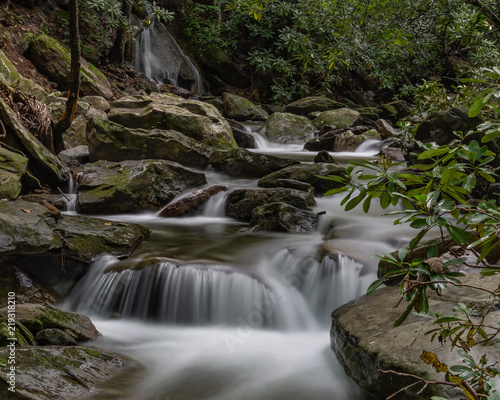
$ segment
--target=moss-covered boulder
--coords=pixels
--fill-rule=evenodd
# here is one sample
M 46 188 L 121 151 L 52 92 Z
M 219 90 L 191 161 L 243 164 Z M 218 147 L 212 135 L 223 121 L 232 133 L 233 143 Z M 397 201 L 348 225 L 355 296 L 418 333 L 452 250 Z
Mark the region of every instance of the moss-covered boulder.
M 55 221 L 51 217 L 50 211 L 46 208 L 38 204 L 24 201 L 17 201 L 13 202 L 0 202 L 0 258 L 10 255 L 23 254 L 32 254 L 41 253 L 61 247 L 62 243 L 60 239 L 49 225 L 53 225 Z
M 140 225 L 114 221 L 109 221 L 97 218 L 64 215 L 57 222 L 55 228 L 55 232 L 59 233 L 64 238 L 66 246 L 65 255 L 74 259 L 87 263 L 94 261 L 100 254 L 107 254 L 119 257 L 125 257 L 131 254 L 138 244 L 149 235 L 149 229 Z
M 83 177 L 80 184 L 77 201 L 77 211 L 84 213 L 118 213 L 135 212 L 145 210 L 157 210 L 168 203 L 176 196 L 186 189 L 199 186 L 206 183 L 206 178 L 204 174 L 198 171 L 190 169 L 174 162 L 162 160 L 142 160 L 140 161 L 124 161 L 120 163 L 104 162 L 104 161 L 86 165 L 83 171 Z
M 3 51 L 0 50 L 0 81 L 13 88 L 18 90 L 27 95 L 34 95 L 39 101 L 45 101 L 47 94 L 42 87 L 31 80 L 25 78 L 17 71 L 16 67 L 12 64 Z
M 15 393 L 9 392 L 9 376 L 7 376 L 7 368 L 3 368 L 0 372 L 0 392 L 6 396 L 1 398 L 16 400 L 44 400 L 89 398 L 99 395 L 107 399 L 114 398 L 116 394 L 108 393 L 102 387 L 104 382 L 120 379 L 126 381 L 131 378 L 124 378 L 125 374 L 136 374 L 141 369 L 136 362 L 126 358 L 101 349 L 76 346 L 71 347 L 59 346 L 51 346 L 49 347 L 29 347 L 16 349 L 15 381 Z M 3 348 L 0 352 L 0 363 L 8 365 L 8 348 Z
M 313 121 L 315 128 L 320 129 L 328 125 L 335 126 L 339 129 L 345 129 L 357 125 L 361 123 L 361 114 L 357 111 L 347 108 L 339 108 L 341 109 L 327 111 L 323 112 L 316 118 Z
M 22 178 L 27 169 L 28 163 L 28 159 L 21 155 L 0 147 L 0 199 L 15 199 L 20 195 L 22 187 Z
M 0 97 L 0 120 L 3 124 L 7 133 L 5 137 L 0 138 L 0 142 L 2 142 L 21 151 L 29 160 L 28 165 L 30 170 L 40 181 L 55 186 L 63 184 L 69 180 L 69 168 L 55 156 L 34 137 L 19 121 L 15 114 L 5 102 Z
M 44 74 L 47 78 L 57 84 L 60 90 L 68 90 L 69 86 L 69 76 L 71 60 L 70 50 L 55 39 L 43 34 L 41 34 L 33 39 L 26 54 L 27 56 L 40 72 Z M 90 95 L 97 95 L 109 99 L 113 98 L 111 86 L 104 75 L 93 65 L 82 59 L 82 64 L 80 72 L 81 77 L 80 88 L 81 93 L 85 96 Z
M 270 188 L 268 189 L 237 189 L 230 193 L 227 197 L 225 205 L 226 214 L 235 218 L 245 221 L 250 221 L 252 217 L 252 213 L 255 208 L 261 206 L 271 203 L 284 203 L 305 211 L 316 204 L 312 190 L 306 191 L 288 188 Z
M 111 109 L 109 117 L 112 121 L 130 128 L 174 130 L 216 149 L 227 150 L 237 147 L 228 122 L 222 116 L 215 106 L 200 101 L 184 99 L 177 96 L 160 93 L 153 93 L 149 96 L 130 96 L 111 103 Z
M 215 170 L 226 172 L 228 175 L 236 177 L 261 177 L 275 171 L 277 171 L 290 165 L 298 164 L 298 161 L 291 159 L 287 159 L 270 155 L 262 154 L 251 152 L 245 149 L 236 149 L 227 151 L 215 151 L 210 158 L 210 163 Z
M 314 126 L 308 118 L 290 113 L 282 113 L 278 112 L 273 114 L 267 119 L 265 124 L 267 137 L 271 142 L 287 144 L 302 143 L 309 139 L 312 134 L 315 130 Z
M 314 164 L 305 164 L 293 165 L 265 176 L 258 181 L 258 186 L 268 188 L 277 186 L 277 180 L 282 179 L 290 179 L 311 184 L 314 187 L 316 195 L 321 195 L 330 190 L 335 188 L 342 187 L 341 183 L 326 179 L 320 178 L 320 176 L 340 176 L 345 177 L 345 168 L 338 165 L 327 163 L 316 163 Z
M 314 112 L 322 112 L 330 110 L 333 110 L 346 107 L 345 105 L 328 98 L 326 97 L 314 96 L 300 99 L 294 102 L 287 105 L 284 112 L 300 115 L 307 116 Z
M 252 218 L 250 224 L 255 227 L 265 230 L 292 233 L 305 233 L 313 231 L 318 221 L 318 217 L 316 214 L 303 210 L 297 208 L 285 203 L 275 202 L 254 208 L 252 211 Z
M 69 334 L 77 341 L 84 341 L 95 340 L 99 337 L 99 333 L 89 318 L 85 315 L 62 310 L 52 306 L 46 306 L 38 304 L 25 303 L 16 305 L 15 314 L 15 320 L 25 326 L 31 333 L 35 335 L 44 329 L 54 328 L 59 329 Z M 9 311 L 6 306 L 0 310 L 0 316 L 8 317 Z
M 254 104 L 248 100 L 242 97 L 226 92 L 222 96 L 225 112 L 228 117 L 237 121 L 245 121 L 249 120 L 254 121 L 265 121 L 269 117 L 268 113 L 264 110 L 258 107 Z
M 208 165 L 208 161 L 213 149 L 202 143 L 173 130 L 128 128 L 124 126 L 104 119 L 95 118 L 87 126 L 87 140 L 89 148 L 90 161 L 106 160 L 111 161 L 153 159 L 160 159 L 174 161 L 190 167 L 204 168 Z

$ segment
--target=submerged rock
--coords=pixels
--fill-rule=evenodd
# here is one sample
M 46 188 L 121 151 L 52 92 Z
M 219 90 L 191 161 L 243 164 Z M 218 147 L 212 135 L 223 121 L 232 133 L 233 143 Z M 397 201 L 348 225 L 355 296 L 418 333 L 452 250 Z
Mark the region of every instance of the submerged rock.
M 254 208 L 252 211 L 252 218 L 250 224 L 264 230 L 294 233 L 305 233 L 313 231 L 318 221 L 318 216 L 313 213 L 299 209 L 288 204 L 280 202 L 274 202 Z
M 174 162 L 161 160 L 143 160 L 139 161 L 124 161 L 119 163 L 101 162 L 86 165 L 83 171 L 83 176 L 79 189 L 77 203 L 77 211 L 84 213 L 121 213 L 142 211 L 147 209 L 156 210 L 169 202 L 176 196 L 188 188 L 199 186 L 206 183 L 206 178 L 204 174 L 198 171 L 190 169 Z
M 400 287 L 386 287 L 378 290 L 368 296 L 364 295 L 336 309 L 332 314 L 331 347 L 348 375 L 364 389 L 377 398 L 383 399 L 416 380 L 392 374 L 383 374 L 377 370 L 392 370 L 414 374 L 429 380 L 444 380 L 444 374 L 437 373 L 434 367 L 423 362 L 420 357 L 424 350 L 436 354 L 440 362 L 450 366 L 460 363 L 462 357 L 455 351 L 450 351 L 451 345 L 447 342 L 443 345 L 436 339 L 433 343 L 425 333 L 436 327 L 433 323 L 434 319 L 411 314 L 401 326 L 393 327 L 394 323 L 400 316 L 407 304 L 394 308 L 400 299 Z M 459 302 L 472 305 L 479 309 L 484 309 L 489 293 L 468 288 L 449 287 L 439 296 L 429 291 L 429 309 L 447 315 L 451 313 L 454 306 Z M 498 341 L 472 347 L 471 355 L 477 360 L 485 353 L 489 360 L 496 360 L 500 351 L 500 345 Z M 495 290 L 498 285 L 498 278 L 481 276 L 478 272 L 461 279 L 463 283 Z M 430 385 L 420 396 L 427 398 L 436 395 L 451 399 L 461 398 L 457 392 L 442 385 Z M 410 400 L 419 397 L 416 393 L 422 386 L 418 386 L 399 394 L 397 398 Z M 490 311 L 484 323 L 488 325 L 500 319 L 500 310 L 495 309 Z
M 266 121 L 266 134 L 270 142 L 287 144 L 302 143 L 306 141 L 312 134 L 315 130 L 315 128 L 308 118 L 289 113 L 282 113 L 278 112 L 271 115 Z
M 241 220 L 248 221 L 252 218 L 252 211 L 257 207 L 276 202 L 288 204 L 303 210 L 313 206 L 316 204 L 312 191 L 308 191 L 286 188 L 275 188 L 271 189 L 239 189 L 235 190 L 229 194 L 226 200 L 225 208 L 228 215 Z
M 258 181 L 258 186 L 268 188 L 277 186 L 276 180 L 281 179 L 291 179 L 311 184 L 314 187 L 316 195 L 324 194 L 326 192 L 331 189 L 337 188 L 342 186 L 341 183 L 326 179 L 320 178 L 322 176 L 340 176 L 345 177 L 345 168 L 335 164 L 325 163 L 317 163 L 313 164 L 307 164 L 293 165 L 265 176 Z
M 298 161 L 291 159 L 287 159 L 270 155 L 262 154 L 251 152 L 245 149 L 236 149 L 227 151 L 215 151 L 210 158 L 210 163 L 215 170 L 226 172 L 229 176 L 248 177 L 261 177 L 272 172 L 277 171 L 290 165 L 298 164 Z
M 258 107 L 254 104 L 248 100 L 242 97 L 227 92 L 222 94 L 222 99 L 224 104 L 224 108 L 226 113 L 229 118 L 239 121 L 265 121 L 269 117 L 268 113 L 264 110 Z
M 90 121 L 87 127 L 87 140 L 89 147 L 89 153 L 91 161 L 105 160 L 110 161 L 154 159 L 160 159 L 174 161 L 191 167 L 204 168 L 208 165 L 208 161 L 213 149 L 196 140 L 190 138 L 177 131 L 171 130 L 128 128 L 123 125 L 97 118 Z
M 153 93 L 149 96 L 133 96 L 125 97 L 111 103 L 111 109 L 109 117 L 112 121 L 130 128 L 174 130 L 216 149 L 227 150 L 237 147 L 228 122 L 222 116 L 215 106 L 200 101 L 184 99 L 173 95 Z

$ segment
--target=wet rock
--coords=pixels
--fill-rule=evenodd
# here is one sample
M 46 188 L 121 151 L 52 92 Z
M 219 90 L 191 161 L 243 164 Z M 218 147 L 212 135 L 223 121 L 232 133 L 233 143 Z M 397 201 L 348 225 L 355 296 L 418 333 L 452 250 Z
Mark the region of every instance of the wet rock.
M 28 160 L 27 158 L 21 155 L 0 147 L 0 199 L 15 199 L 20 195 L 22 187 L 22 179 L 27 170 Z
M 313 231 L 318 221 L 318 216 L 310 212 L 302 210 L 285 203 L 276 202 L 254 208 L 252 212 L 252 218 L 250 224 L 253 226 L 257 226 L 264 230 L 294 233 L 305 233 Z
M 24 325 L 34 335 L 43 330 L 53 328 L 61 330 L 67 333 L 79 342 L 84 341 L 95 340 L 99 337 L 99 333 L 89 318 L 85 315 L 62 310 L 50 305 L 44 305 L 25 303 L 27 304 L 16 304 L 16 321 Z M 0 315 L 7 317 L 9 312 L 6 306 L 0 310 Z
M 38 344 L 43 346 L 44 345 L 69 346 L 76 346 L 78 345 L 77 341 L 73 337 L 59 329 L 51 328 L 42 330 L 37 333 L 35 338 Z
M 445 375 L 437 373 L 432 366 L 424 363 L 419 357 L 424 350 L 436 354 L 441 362 L 449 366 L 460 363 L 462 357 L 450 349 L 451 345 L 443 345 L 436 339 L 433 343 L 425 333 L 436 327 L 433 319 L 411 314 L 401 326 L 393 327 L 394 322 L 400 317 L 406 304 L 394 308 L 400 299 L 400 287 L 386 287 L 378 290 L 368 296 L 364 295 L 336 309 L 332 314 L 331 347 L 348 375 L 364 389 L 368 391 L 376 398 L 385 398 L 415 380 L 392 374 L 381 374 L 378 369 L 390 369 L 406 373 L 416 374 L 424 379 L 442 381 Z M 431 291 L 429 295 L 429 309 L 447 315 L 451 313 L 454 306 L 459 302 L 472 305 L 480 310 L 485 307 L 488 293 L 468 288 L 449 287 L 439 296 Z M 455 399 L 460 397 L 457 392 L 450 392 L 444 385 L 431 385 L 418 397 L 416 393 L 420 388 L 405 391 L 397 396 L 402 399 L 429 398 L 434 395 Z M 481 276 L 479 272 L 460 279 L 465 283 L 494 290 L 498 285 L 498 278 Z M 498 341 L 489 345 L 476 345 L 470 354 L 478 360 L 485 353 L 490 360 L 496 360 L 500 351 L 500 347 Z M 485 324 L 500 319 L 500 310 L 496 309 L 488 314 Z
M 347 130 L 347 131 L 335 136 L 333 144 L 333 151 L 336 152 L 351 151 L 355 151 L 361 144 L 370 139 L 375 140 L 381 140 L 380 136 L 376 130 L 370 130 L 365 132 L 361 134 L 355 135 L 351 130 Z
M 379 153 L 381 155 L 387 157 L 393 162 L 405 162 L 406 160 L 406 153 L 403 149 L 390 147 L 386 147 L 382 149 L 381 149 Z
M 259 180 L 258 186 L 270 188 L 271 187 L 276 187 L 276 183 L 277 179 L 291 179 L 311 184 L 314 187 L 316 195 L 320 195 L 332 189 L 343 186 L 338 182 L 318 177 L 321 176 L 340 176 L 345 177 L 345 168 L 338 165 L 322 163 L 316 163 L 314 164 L 305 164 L 293 165 L 276 172 L 267 175 Z
M 289 113 L 280 113 L 278 112 L 271 115 L 266 121 L 266 133 L 268 138 L 271 142 L 287 144 L 302 143 L 308 139 L 312 134 L 314 132 L 315 128 L 308 118 Z
M 45 147 L 20 123 L 15 114 L 4 101 L 0 98 L 0 119 L 5 127 L 7 134 L 5 138 L 0 138 L 0 142 L 2 142 L 21 151 L 28 160 L 28 165 L 30 170 L 40 181 L 45 182 L 53 186 L 57 186 L 63 184 L 69 180 L 69 168 L 55 156 Z
M 104 382 L 118 380 L 123 374 L 130 374 L 139 372 L 139 365 L 134 361 L 101 349 L 75 346 L 71 347 L 53 346 L 51 347 L 29 347 L 16 349 L 16 386 L 15 398 L 26 400 L 48 400 L 86 398 L 100 394 Z M 4 393 L 8 392 L 8 378 L 5 372 L 0 372 L 0 390 Z M 4 348 L 0 352 L 0 360 L 6 361 L 8 357 L 8 350 Z M 104 392 L 102 398 L 112 398 L 113 394 Z M 132 375 L 127 378 L 129 384 Z
M 228 120 L 231 127 L 232 132 L 236 142 L 240 148 L 249 148 L 253 149 L 257 147 L 256 141 L 255 137 L 245 130 L 245 126 L 236 121 L 232 120 Z
M 323 150 L 318 152 L 314 159 L 314 163 L 328 163 L 337 164 L 337 163 L 333 157 L 332 157 L 328 151 Z
M 50 204 L 60 210 L 64 209 L 66 205 L 66 200 L 62 194 L 58 194 L 42 193 L 38 194 L 30 194 L 24 195 L 19 199 L 29 202 L 33 202 L 42 205 L 46 202 Z
M 222 98 L 226 114 L 228 117 L 237 121 L 265 121 L 269 117 L 268 113 L 254 104 L 248 100 L 242 97 L 227 92 L 222 94 Z
M 285 188 L 274 188 L 272 189 L 239 189 L 235 190 L 228 195 L 225 206 L 226 214 L 235 218 L 245 221 L 250 221 L 252 217 L 252 211 L 257 207 L 276 202 L 285 203 L 300 209 L 305 210 L 316 204 L 312 191 L 305 192 L 301 190 Z
M 213 149 L 193 139 L 173 130 L 151 129 L 150 130 L 129 128 L 113 122 L 97 118 L 90 121 L 87 127 L 87 140 L 89 147 L 89 153 L 91 161 L 105 160 L 110 161 L 156 159 L 160 159 L 174 161 L 191 167 L 204 168 L 208 165 L 208 161 Z
M 290 165 L 298 164 L 298 161 L 291 159 L 287 159 L 270 155 L 262 154 L 251 152 L 245 149 L 237 149 L 226 151 L 215 151 L 210 158 L 210 163 L 215 170 L 226 172 L 229 176 L 248 177 L 261 177 L 272 172 L 277 171 Z
M 308 183 L 295 180 L 291 179 L 277 179 L 276 181 L 276 185 L 277 187 L 281 187 L 295 189 L 299 190 L 308 191 L 312 190 L 312 186 Z
M 156 210 L 168 203 L 176 196 L 188 188 L 199 186 L 206 183 L 206 179 L 203 173 L 188 168 L 174 162 L 161 160 L 142 160 L 140 161 L 124 161 L 119 163 L 101 162 L 86 165 L 83 171 L 83 176 L 79 189 L 77 203 L 77 211 L 84 213 L 121 213 L 142 211 L 147 209 Z
M 111 109 L 109 117 L 112 121 L 130 128 L 174 130 L 216 149 L 226 150 L 238 147 L 237 146 L 228 123 L 213 105 L 195 100 L 187 100 L 173 95 L 153 93 L 149 96 L 130 96 L 111 103 Z
M 107 114 L 110 110 L 110 105 L 109 103 L 104 97 L 100 96 L 84 96 L 86 97 L 82 97 L 82 100 L 90 105 L 90 106 Z
M 200 189 L 183 197 L 178 200 L 173 202 L 162 209 L 157 215 L 161 217 L 176 217 L 188 214 L 194 211 L 193 209 L 199 210 L 208 199 L 218 193 L 227 190 L 227 186 L 221 185 L 217 185 L 204 189 Z
M 309 97 L 303 98 L 287 105 L 284 112 L 291 113 L 299 115 L 306 116 L 314 112 L 322 112 L 341 108 L 345 107 L 343 104 L 330 99 L 325 97 L 321 97 Z
M 341 108 L 334 110 L 326 111 L 322 113 L 316 118 L 313 121 L 314 126 L 319 129 L 326 125 L 335 125 L 339 129 L 345 129 L 359 124 L 362 122 L 361 118 L 361 114 L 357 111 L 347 108 Z
M 334 142 L 336 136 L 340 135 L 346 129 L 332 129 L 306 142 L 304 146 L 304 150 L 313 151 L 332 151 Z
M 58 84 L 59 90 L 68 90 L 69 84 L 70 61 L 71 57 L 69 49 L 49 36 L 43 34 L 34 38 L 26 54 L 29 59 L 37 68 L 41 72 L 50 80 Z M 81 77 L 80 90 L 84 96 L 93 95 L 101 96 L 110 100 L 113 96 L 110 85 L 105 76 L 93 65 L 82 59 L 82 66 L 80 71 Z
M 398 134 L 397 133 L 396 131 L 388 122 L 383 119 L 380 119 L 376 121 L 376 128 L 382 139 L 386 139 L 394 136 Z

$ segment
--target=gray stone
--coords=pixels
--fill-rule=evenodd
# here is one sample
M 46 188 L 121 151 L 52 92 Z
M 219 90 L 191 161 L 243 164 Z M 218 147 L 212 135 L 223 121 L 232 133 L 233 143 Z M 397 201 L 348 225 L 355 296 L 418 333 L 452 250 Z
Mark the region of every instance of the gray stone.
M 266 121 L 266 134 L 270 142 L 289 144 L 298 143 L 304 143 L 312 134 L 315 130 L 315 128 L 308 118 L 289 113 L 280 113 L 278 112 L 271 115 Z
M 285 203 L 279 202 L 275 202 L 254 208 L 252 212 L 252 218 L 250 224 L 253 226 L 258 226 L 264 230 L 293 233 L 305 233 L 313 231 L 318 221 L 318 216 L 310 212 L 302 210 Z
M 226 191 L 229 187 L 221 185 L 216 185 L 208 188 L 197 190 L 169 204 L 161 210 L 159 211 L 158 216 L 163 217 L 177 217 L 185 215 L 189 213 L 193 213 L 194 210 L 200 210 L 209 198 L 222 191 Z
M 28 159 L 22 155 L 15 153 L 4 148 L 0 147 L 0 199 L 15 199 L 20 195 L 22 187 L 22 179 L 27 169 L 28 163 Z
M 242 97 L 227 92 L 222 94 L 222 98 L 224 105 L 225 112 L 228 117 L 237 121 L 265 121 L 269 117 L 268 113 L 254 104 L 248 100 Z
M 50 329 L 45 329 L 38 332 L 35 337 L 36 340 L 39 345 L 45 345 L 68 346 L 77 346 L 77 342 L 74 338 L 63 331 L 59 329 L 49 328 Z
M 355 135 L 350 129 L 334 137 L 333 146 L 333 152 L 343 152 L 354 151 L 363 143 L 368 140 L 381 140 L 379 133 L 374 129 L 358 135 Z
M 313 123 L 316 129 L 320 129 L 326 125 L 335 125 L 339 129 L 345 129 L 356 125 L 362 122 L 361 119 L 361 114 L 357 111 L 347 108 L 341 108 L 336 110 L 326 111 L 322 113 L 316 118 L 314 119 Z
M 306 116 L 314 112 L 322 112 L 342 108 L 346 106 L 343 104 L 330 99 L 325 97 L 316 97 L 309 97 L 303 98 L 287 105 L 284 112 L 291 113 Z
M 79 166 L 90 161 L 89 152 L 89 146 L 85 145 L 81 145 L 61 151 L 57 156 L 70 167 Z

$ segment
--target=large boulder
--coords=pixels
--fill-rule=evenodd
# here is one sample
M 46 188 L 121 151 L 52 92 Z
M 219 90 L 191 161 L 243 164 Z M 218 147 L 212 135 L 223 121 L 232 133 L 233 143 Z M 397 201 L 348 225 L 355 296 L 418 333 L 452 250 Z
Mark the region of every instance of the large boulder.
M 252 218 L 250 224 L 264 230 L 293 233 L 304 233 L 311 232 L 315 227 L 318 221 L 318 217 L 316 214 L 303 210 L 297 208 L 285 203 L 280 202 L 276 202 L 257 207 L 252 210 Z
M 15 392 L 11 397 L 7 395 L 10 381 L 7 375 L 7 366 L 0 374 L 0 392 L 8 396 L 2 398 L 29 400 L 43 400 L 89 398 L 100 394 L 104 398 L 112 398 L 117 394 L 103 389 L 105 383 L 120 380 L 120 385 L 125 386 L 123 382 L 131 379 L 139 370 L 139 365 L 134 361 L 101 349 L 96 348 L 75 346 L 71 347 L 56 346 L 48 347 L 28 347 L 16 349 Z M 0 360 L 8 366 L 9 348 L 3 348 L 0 352 Z
M 19 121 L 15 114 L 5 102 L 0 98 L 0 120 L 3 124 L 8 134 L 4 137 L 0 137 L 0 141 L 23 152 L 29 161 L 28 165 L 30 170 L 40 181 L 48 183 L 53 186 L 61 185 L 69 180 L 69 168 L 55 156 L 34 137 Z
M 270 142 L 287 144 L 304 143 L 312 134 L 315 130 L 315 128 L 308 118 L 290 113 L 284 113 L 276 112 L 269 117 L 266 121 L 266 134 Z
M 158 212 L 158 216 L 171 218 L 194 214 L 197 211 L 201 210 L 208 199 L 222 191 L 226 191 L 229 187 L 222 185 L 216 185 L 206 188 L 197 190 L 179 199 L 174 201 L 166 206 Z
M 33 39 L 26 54 L 29 59 L 37 68 L 42 73 L 50 80 L 57 83 L 59 90 L 69 90 L 69 77 L 71 61 L 71 57 L 70 50 L 54 39 L 44 34 L 41 34 Z M 91 95 L 96 95 L 101 96 L 109 100 L 113 98 L 111 86 L 104 75 L 93 65 L 82 59 L 80 73 L 80 91 L 84 96 Z
M 453 133 L 455 132 L 461 131 L 466 132 L 470 130 L 474 130 L 481 121 L 480 117 L 477 116 L 472 118 L 469 117 L 467 108 L 458 106 L 448 110 L 434 112 L 423 122 L 419 126 L 416 133 L 415 139 L 422 142 L 435 142 L 439 145 L 447 144 L 457 137 Z
M 111 103 L 110 120 L 130 128 L 174 130 L 216 149 L 228 150 L 237 147 L 228 122 L 222 116 L 218 110 L 211 104 L 195 100 L 190 100 L 167 94 L 153 93 L 149 96 L 130 96 Z
M 327 126 L 322 129 L 326 132 L 320 132 L 317 137 L 314 138 L 305 143 L 304 149 L 310 151 L 320 151 L 324 150 L 329 151 L 333 151 L 335 142 L 338 136 L 347 131 L 347 129 L 331 129 Z M 365 126 L 358 126 L 350 129 L 349 130 L 356 135 L 359 135 L 369 130 L 369 128 Z
M 83 177 L 80 184 L 77 201 L 77 211 L 84 213 L 94 213 L 98 214 L 135 212 L 145 210 L 156 210 L 166 204 L 183 191 L 189 188 L 199 186 L 206 183 L 206 178 L 203 173 L 188 168 L 174 162 L 162 160 L 142 160 L 140 161 L 124 161 L 120 163 L 104 162 L 104 161 L 86 165 L 83 171 Z
M 34 95 L 38 100 L 43 101 L 46 99 L 47 94 L 42 87 L 31 80 L 25 78 L 18 72 L 16 68 L 7 57 L 4 52 L 0 50 L 0 81 L 13 88 L 18 90 L 27 95 Z
M 326 97 L 314 96 L 316 97 L 309 97 L 303 98 L 287 105 L 284 112 L 291 113 L 306 116 L 314 112 L 322 112 L 330 110 L 333 110 L 346 107 L 341 103 L 337 102 Z
M 314 164 L 305 164 L 293 165 L 265 176 L 258 181 L 258 186 L 269 188 L 277 186 L 277 180 L 282 179 L 290 179 L 311 184 L 314 188 L 317 196 L 323 194 L 329 190 L 343 186 L 341 183 L 326 179 L 320 178 L 322 176 L 338 176 L 345 177 L 345 168 L 335 164 L 325 163 L 316 163 Z
M 368 140 L 381 140 L 380 134 L 374 129 L 373 129 L 357 135 L 350 130 L 348 130 L 334 137 L 332 152 L 340 152 L 353 151 L 357 149 L 361 144 Z
M 312 121 L 316 129 L 321 129 L 325 126 L 335 126 L 339 129 L 345 129 L 359 124 L 362 122 L 361 118 L 361 114 L 357 111 L 347 108 L 342 108 L 323 112 Z
M 153 159 L 160 159 L 174 161 L 191 167 L 204 168 L 208 165 L 208 161 L 213 149 L 200 142 L 173 130 L 128 128 L 122 125 L 103 119 L 97 118 L 90 121 L 87 127 L 87 140 L 89 148 L 90 161 L 106 160 L 111 161 Z
M 239 121 L 245 121 L 249 120 L 256 121 L 265 121 L 269 117 L 268 113 L 254 104 L 248 100 L 242 97 L 227 92 L 222 94 L 222 98 L 226 115 L 230 118 Z
M 305 191 L 288 188 L 272 188 L 268 189 L 237 189 L 230 193 L 227 197 L 225 206 L 226 214 L 235 218 L 245 221 L 250 221 L 252 217 L 252 213 L 255 208 L 261 206 L 271 203 L 283 203 L 294 206 L 299 209 L 306 210 L 316 204 L 312 191 Z
M 210 163 L 214 169 L 225 172 L 231 176 L 246 177 L 261 177 L 270 173 L 298 163 L 298 161 L 291 159 L 287 159 L 270 155 L 256 153 L 243 149 L 235 149 L 227 151 L 215 151 L 210 158 Z
M 0 147 L 0 199 L 15 199 L 20 195 L 22 187 L 21 179 L 26 172 L 28 163 L 28 159 L 21 155 Z
M 402 314 L 406 304 L 395 307 L 400 301 L 401 296 L 399 287 L 386 287 L 378 290 L 368 296 L 364 295 L 336 309 L 332 314 L 331 347 L 348 375 L 375 398 L 383 399 L 416 380 L 400 375 L 382 373 L 378 370 L 393 370 L 417 375 L 427 380 L 445 381 L 444 374 L 436 372 L 433 366 L 424 363 L 420 356 L 424 350 L 436 354 L 440 361 L 449 367 L 461 363 L 462 357 L 455 351 L 450 351 L 451 345 L 447 340 L 442 345 L 439 340 L 432 341 L 425 333 L 435 328 L 434 319 L 412 314 L 408 318 L 400 327 L 393 327 L 394 323 Z M 467 287 L 449 287 L 439 296 L 428 290 L 430 310 L 446 315 L 451 314 L 453 308 L 459 303 L 470 305 L 477 309 L 484 309 L 489 297 L 488 293 Z M 422 394 L 416 395 L 423 385 L 418 385 L 397 395 L 399 399 L 430 398 L 435 395 L 451 399 L 458 399 L 462 397 L 445 385 L 429 385 Z M 497 339 L 472 348 L 470 355 L 478 361 L 484 353 L 490 361 L 497 360 L 500 351 L 500 343 Z M 498 289 L 498 277 L 483 277 L 479 272 L 460 279 L 463 283 L 492 290 Z M 484 324 L 498 325 L 500 310 L 494 307 L 485 319 Z M 473 319 L 479 320 L 480 316 L 472 315 Z

